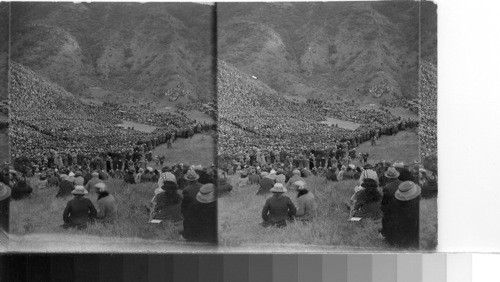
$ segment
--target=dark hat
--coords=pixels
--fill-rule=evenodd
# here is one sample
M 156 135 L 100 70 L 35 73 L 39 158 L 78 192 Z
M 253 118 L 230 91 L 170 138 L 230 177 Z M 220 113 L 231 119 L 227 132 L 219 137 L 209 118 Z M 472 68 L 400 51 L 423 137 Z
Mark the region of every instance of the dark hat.
M 414 179 L 413 175 L 410 171 L 406 169 L 402 169 L 398 178 L 399 180 L 403 182 L 406 181 L 414 181 Z
M 362 183 L 361 186 L 366 189 L 376 189 L 378 187 L 377 182 L 373 179 L 369 178 L 365 178 Z

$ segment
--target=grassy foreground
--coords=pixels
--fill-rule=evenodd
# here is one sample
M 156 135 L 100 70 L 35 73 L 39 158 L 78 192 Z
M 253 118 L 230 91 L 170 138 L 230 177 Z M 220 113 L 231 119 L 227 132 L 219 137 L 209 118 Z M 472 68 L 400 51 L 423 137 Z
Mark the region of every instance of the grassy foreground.
M 381 239 L 377 238 L 378 230 L 381 226 L 381 221 L 363 220 L 356 222 L 348 221 L 349 213 L 344 203 L 348 201 L 354 192 L 354 187 L 360 184 L 356 181 L 326 182 L 323 177 L 312 176 L 306 179 L 311 192 L 315 195 L 318 206 L 318 217 L 309 223 L 297 222 L 290 223 L 284 228 L 265 228 L 260 226 L 261 218 L 261 211 L 266 199 L 271 196 L 261 196 L 255 195 L 258 189 L 257 185 L 240 188 L 235 188 L 231 195 L 220 198 L 218 203 L 219 211 L 219 241 L 222 246 L 233 246 L 268 244 L 293 244 L 335 246 L 346 249 L 353 248 L 360 250 L 388 250 L 392 248 Z M 437 225 L 436 200 L 421 200 L 421 249 L 434 249 L 437 243 L 435 237 Z M 296 206 L 296 192 L 289 191 L 284 194 L 291 198 Z
M 159 224 L 152 224 L 148 223 L 149 215 L 144 206 L 153 196 L 153 192 L 156 187 L 154 183 L 132 185 L 123 183 L 123 180 L 111 179 L 106 182 L 112 193 L 116 198 L 118 206 L 118 217 L 116 223 L 112 225 L 104 225 L 100 223 L 96 223 L 81 231 L 74 229 L 66 230 L 59 226 L 63 223 L 62 215 L 67 202 L 72 196 L 65 198 L 55 198 L 58 188 L 51 188 L 42 190 L 34 191 L 30 198 L 11 202 L 11 212 L 10 216 L 11 220 L 11 233 L 18 235 L 34 233 L 60 233 L 84 235 L 92 235 L 112 237 L 128 237 L 148 239 L 169 240 L 179 240 L 179 236 L 178 229 L 173 226 L 170 222 L 163 222 Z M 96 206 L 97 195 L 93 194 L 88 196 Z
M 379 223 L 368 220 L 363 220 L 359 222 L 348 222 L 349 213 L 344 204 L 352 196 L 353 188 L 359 183 L 355 181 L 335 182 L 325 182 L 324 178 L 312 177 L 306 179 L 311 192 L 316 196 L 318 207 L 318 217 L 312 221 L 307 223 L 297 222 L 289 223 L 284 229 L 260 227 L 262 207 L 269 196 L 261 196 L 255 195 L 258 189 L 258 185 L 236 188 L 231 195 L 219 199 L 219 243 L 224 246 L 234 246 L 254 244 L 297 244 L 324 245 L 344 247 L 359 247 L 369 249 L 385 249 L 389 247 L 383 240 L 377 239 Z M 290 192 L 284 193 L 296 204 L 296 192 Z

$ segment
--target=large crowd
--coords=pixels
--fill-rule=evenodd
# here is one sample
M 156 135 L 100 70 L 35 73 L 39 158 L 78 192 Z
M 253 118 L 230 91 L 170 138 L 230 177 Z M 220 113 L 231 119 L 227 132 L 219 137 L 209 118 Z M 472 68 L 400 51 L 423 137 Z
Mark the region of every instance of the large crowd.
M 283 151 L 296 159 L 302 154 L 309 156 L 310 152 L 330 152 L 342 147 L 347 150 L 357 147 L 360 143 L 386 135 L 392 135 L 398 131 L 418 127 L 418 121 L 393 116 L 389 112 L 372 109 L 361 109 L 353 102 L 328 102 L 310 99 L 305 103 L 298 103 L 286 100 L 267 86 L 240 73 L 234 68 L 223 62 L 219 62 L 218 75 L 218 111 L 219 115 L 218 124 L 218 150 L 219 160 L 225 162 L 229 160 L 241 160 L 241 156 L 249 155 L 253 156 L 259 154 L 272 158 L 272 155 Z M 328 116 L 361 124 L 357 129 L 352 130 L 320 123 Z M 326 157 L 321 154 L 312 153 L 317 157 Z
M 420 102 L 420 117 L 421 121 L 420 123 L 419 132 L 421 147 L 421 153 L 423 157 L 437 155 L 437 71 L 435 66 L 428 62 L 422 60 L 420 70 L 420 80 L 419 84 Z
M 69 158 L 73 155 L 81 155 L 86 158 L 111 156 L 132 154 L 134 147 L 138 145 L 145 145 L 149 150 L 161 144 L 171 142 L 180 137 L 185 138 L 199 132 L 213 129 L 213 124 L 199 123 L 188 118 L 183 113 L 158 113 L 140 106 L 129 106 L 107 103 L 100 105 L 91 105 L 83 103 L 72 96 L 63 89 L 36 75 L 31 71 L 13 62 L 11 66 L 11 110 L 10 117 L 11 121 L 10 132 L 12 158 L 14 162 L 18 159 L 25 158 L 32 160 L 57 157 Z M 157 127 L 153 132 L 146 132 L 117 126 L 124 121 L 131 121 Z

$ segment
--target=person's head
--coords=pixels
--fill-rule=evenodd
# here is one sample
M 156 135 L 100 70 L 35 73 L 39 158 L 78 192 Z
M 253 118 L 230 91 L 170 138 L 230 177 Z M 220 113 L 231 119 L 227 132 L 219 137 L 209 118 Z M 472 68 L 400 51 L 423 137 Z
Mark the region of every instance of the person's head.
M 189 169 L 191 170 L 188 170 L 184 176 L 184 179 L 190 182 L 195 182 L 199 179 L 199 175 L 193 170 Z
M 164 181 L 162 186 L 161 189 L 167 193 L 177 193 L 178 187 L 177 183 L 172 181 Z
M 395 193 L 395 198 L 400 201 L 409 201 L 414 199 L 418 197 L 421 193 L 421 189 L 418 185 L 411 181 L 404 181 L 399 185 L 398 189 Z
M 73 194 L 75 198 L 81 198 L 88 194 L 88 191 L 83 187 L 85 186 L 77 185 L 73 190 L 71 193 Z
M 97 171 L 93 171 L 95 172 L 92 172 L 92 177 L 94 178 L 98 178 L 99 177 L 99 173 Z
M 377 182 L 373 179 L 369 178 L 365 179 L 364 179 L 362 184 L 360 185 L 365 189 L 360 192 L 359 199 L 367 203 L 375 202 L 381 199 L 381 194 L 377 191 L 378 186 Z
M 273 188 L 270 189 L 270 192 L 272 192 L 274 196 L 280 196 L 288 190 L 282 185 L 284 184 L 279 183 L 275 183 L 273 187 Z
M 216 201 L 215 188 L 214 184 L 210 183 L 202 185 L 197 195 L 196 196 L 197 201 L 201 203 L 211 203 Z
M 388 182 L 393 182 L 391 181 L 397 180 L 400 175 L 400 173 L 393 167 L 389 167 L 384 173 L 384 175 L 387 179 Z
M 403 168 L 403 169 L 400 170 L 400 174 L 398 178 L 399 180 L 403 182 L 406 181 L 410 181 L 414 182 L 414 177 L 412 173 L 408 170 Z

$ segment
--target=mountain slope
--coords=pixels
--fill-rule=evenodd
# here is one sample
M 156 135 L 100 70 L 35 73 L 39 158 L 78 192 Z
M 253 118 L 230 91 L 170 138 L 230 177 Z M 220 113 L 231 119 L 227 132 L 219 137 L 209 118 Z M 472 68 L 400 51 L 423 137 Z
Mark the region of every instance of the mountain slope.
M 296 95 L 308 98 L 324 98 L 329 99 L 338 96 L 370 101 L 377 95 L 389 99 L 396 97 L 417 98 L 418 84 L 419 16 L 420 11 L 418 2 L 334 2 L 330 3 L 220 3 L 217 8 L 218 20 L 218 57 L 249 74 L 257 77 L 281 94 Z
M 214 96 L 213 58 L 213 32 L 211 22 L 213 22 L 213 11 L 211 6 L 195 4 L 150 3 L 146 4 L 126 3 L 99 3 L 83 4 L 61 3 L 12 3 L 13 20 L 12 25 L 12 58 L 64 87 L 71 92 L 83 96 L 95 96 L 110 100 L 134 97 L 149 101 L 164 98 L 164 93 L 180 85 L 185 90 L 183 100 L 191 98 L 209 100 Z

